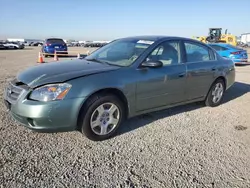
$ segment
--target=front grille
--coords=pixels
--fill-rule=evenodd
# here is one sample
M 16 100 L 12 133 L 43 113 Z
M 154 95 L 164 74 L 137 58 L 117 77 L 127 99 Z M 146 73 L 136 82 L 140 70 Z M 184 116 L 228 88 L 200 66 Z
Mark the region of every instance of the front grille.
M 23 92 L 28 90 L 28 86 L 21 82 L 19 82 L 15 80 L 14 80 L 10 82 L 9 83 L 6 88 L 5 91 L 5 98 L 9 103 L 14 104 L 15 104 L 18 99 Z

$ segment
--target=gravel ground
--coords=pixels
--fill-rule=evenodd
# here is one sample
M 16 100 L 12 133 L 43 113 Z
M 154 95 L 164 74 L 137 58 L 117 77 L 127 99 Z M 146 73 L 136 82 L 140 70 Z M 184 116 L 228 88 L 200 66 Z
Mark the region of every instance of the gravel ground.
M 109 140 L 101 142 L 93 142 L 87 139 L 78 132 L 57 133 L 49 134 L 32 132 L 12 121 L 9 116 L 2 102 L 3 88 L 7 79 L 13 77 L 18 72 L 29 66 L 36 64 L 39 48 L 28 48 L 23 50 L 13 51 L 0 51 L 0 172 L 0 187 L 102 187 L 209 187 L 213 188 L 236 187 L 250 187 L 250 75 L 250 66 L 243 66 L 237 67 L 236 83 L 226 94 L 222 105 L 215 108 L 204 107 L 200 104 L 191 104 L 134 118 L 125 123 L 117 136 Z M 87 50 L 82 48 L 69 48 L 77 53 L 80 49 L 83 54 Z M 48 58 L 46 60 L 54 60 Z

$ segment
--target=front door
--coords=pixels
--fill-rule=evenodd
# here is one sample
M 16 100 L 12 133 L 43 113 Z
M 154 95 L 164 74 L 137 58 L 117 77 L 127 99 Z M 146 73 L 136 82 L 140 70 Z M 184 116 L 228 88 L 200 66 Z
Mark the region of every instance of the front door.
M 144 68 L 138 69 L 138 80 L 136 90 L 136 105 L 137 111 L 142 111 L 155 108 L 173 104 L 181 102 L 186 100 L 185 90 L 186 78 L 186 64 L 182 64 L 182 57 L 180 45 L 180 41 L 167 41 L 162 43 L 155 49 L 150 54 L 145 61 L 160 61 L 163 63 L 163 67 L 155 68 Z

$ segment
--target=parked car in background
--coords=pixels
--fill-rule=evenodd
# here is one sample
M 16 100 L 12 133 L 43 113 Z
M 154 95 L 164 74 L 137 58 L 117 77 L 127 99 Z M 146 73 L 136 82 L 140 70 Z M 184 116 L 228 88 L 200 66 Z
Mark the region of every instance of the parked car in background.
M 250 42 L 246 42 L 248 43 L 242 43 L 240 46 L 244 48 L 249 48 L 250 46 Z
M 24 49 L 25 45 L 23 43 L 19 42 L 7 42 L 10 44 L 17 45 L 18 49 Z
M 67 43 L 65 44 L 69 47 L 73 47 L 73 44 L 71 43 Z
M 87 43 L 83 44 L 83 47 L 92 47 L 99 48 L 104 46 L 108 43 L 104 42 L 100 43 L 102 42 L 85 42 Z
M 63 39 L 59 38 L 50 38 L 46 39 L 42 47 L 42 52 L 45 53 L 49 53 L 44 55 L 46 56 L 44 57 L 49 56 L 50 53 L 51 55 L 55 53 L 55 50 L 57 54 L 68 54 L 68 50 L 67 45 L 64 41 Z
M 32 41 L 28 43 L 28 46 L 32 46 L 34 42 L 35 41 Z
M 33 42 L 29 45 L 32 46 L 42 46 L 43 44 L 43 42 Z
M 22 43 L 26 46 L 30 46 L 30 43 L 33 43 L 29 41 L 25 41 Z
M 5 41 L 0 43 L 2 44 L 0 45 L 4 46 L 4 49 L 23 49 L 24 47 L 24 45 L 18 42 L 13 42 Z
M 244 64 L 248 62 L 248 57 L 247 50 L 245 50 L 240 47 L 236 47 L 229 44 L 223 43 L 213 43 L 208 45 L 210 46 L 214 49 L 223 57 L 231 59 L 236 64 Z
M 1 43 L 0 41 L 0 49 L 7 49 L 7 48 L 2 41 Z
M 238 42 L 237 45 L 239 47 L 244 47 L 242 48 L 247 47 L 245 43 L 241 42 Z
M 51 132 L 79 130 L 92 140 L 104 140 L 114 135 L 119 127 L 125 119 L 142 114 L 160 110 L 197 101 L 204 101 L 205 105 L 213 107 L 220 105 L 225 91 L 232 86 L 235 80 L 235 67 L 232 60 L 221 57 L 217 52 L 207 45 L 198 41 L 186 38 L 158 36 L 139 36 L 116 40 L 98 49 L 85 58 L 59 62 L 53 62 L 32 67 L 21 72 L 7 87 L 4 94 L 4 100 L 13 117 L 28 128 L 38 131 Z M 45 40 L 50 44 L 58 45 L 58 39 Z

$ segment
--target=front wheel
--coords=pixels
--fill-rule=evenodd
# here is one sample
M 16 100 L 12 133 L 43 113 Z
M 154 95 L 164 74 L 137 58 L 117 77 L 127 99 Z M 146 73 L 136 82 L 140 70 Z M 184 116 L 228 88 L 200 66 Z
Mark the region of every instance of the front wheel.
M 224 95 L 225 88 L 225 84 L 223 80 L 221 79 L 217 79 L 213 84 L 209 92 L 205 101 L 206 106 L 215 107 L 219 105 L 220 105 Z
M 99 95 L 92 97 L 87 101 L 86 106 L 85 104 L 82 111 L 80 114 L 80 121 L 81 131 L 85 136 L 91 140 L 95 141 L 99 141 L 107 139 L 113 136 L 122 122 L 124 118 L 124 106 L 120 99 L 113 95 L 109 94 L 104 94 L 106 95 Z

